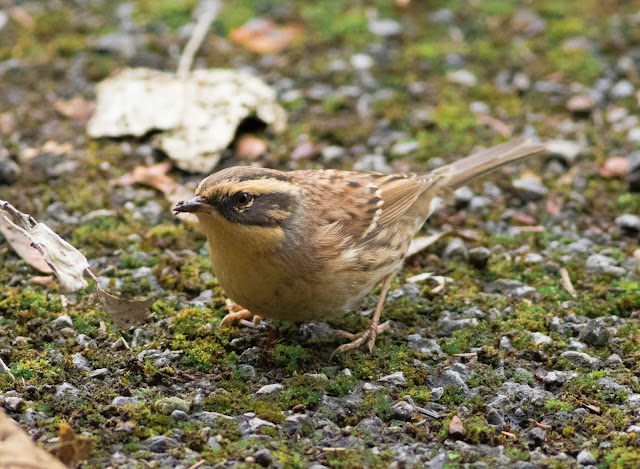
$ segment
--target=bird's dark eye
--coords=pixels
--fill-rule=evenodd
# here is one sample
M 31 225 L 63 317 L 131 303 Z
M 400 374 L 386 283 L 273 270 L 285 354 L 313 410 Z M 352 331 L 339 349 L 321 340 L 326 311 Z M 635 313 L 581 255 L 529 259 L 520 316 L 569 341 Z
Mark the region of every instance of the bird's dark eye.
M 234 195 L 233 200 L 234 204 L 240 206 L 244 206 L 248 204 L 253 200 L 253 196 L 245 192 L 239 192 Z

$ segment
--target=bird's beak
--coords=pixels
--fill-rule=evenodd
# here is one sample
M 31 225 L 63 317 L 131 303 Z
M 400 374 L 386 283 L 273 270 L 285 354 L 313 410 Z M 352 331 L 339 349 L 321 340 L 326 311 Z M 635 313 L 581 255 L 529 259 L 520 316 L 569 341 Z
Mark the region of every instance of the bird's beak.
M 178 203 L 173 209 L 174 212 L 179 213 L 191 213 L 204 211 L 209 205 L 206 198 L 202 196 L 197 196 L 192 199 L 188 201 L 183 201 Z

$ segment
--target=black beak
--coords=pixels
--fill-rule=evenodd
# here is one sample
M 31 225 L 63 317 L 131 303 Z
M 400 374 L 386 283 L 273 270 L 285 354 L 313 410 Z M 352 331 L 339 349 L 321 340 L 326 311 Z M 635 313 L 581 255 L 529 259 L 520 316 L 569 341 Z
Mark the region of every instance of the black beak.
M 205 207 L 209 206 L 208 202 L 206 198 L 202 196 L 197 196 L 192 199 L 188 201 L 183 201 L 178 203 L 173 209 L 174 212 L 179 213 L 190 213 L 203 211 Z

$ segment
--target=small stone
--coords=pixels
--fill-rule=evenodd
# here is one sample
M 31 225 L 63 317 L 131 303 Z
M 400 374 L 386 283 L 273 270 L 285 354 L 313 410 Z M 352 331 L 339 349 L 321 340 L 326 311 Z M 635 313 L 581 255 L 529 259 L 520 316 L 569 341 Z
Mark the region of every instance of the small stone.
M 626 214 L 619 216 L 615 219 L 615 223 L 622 229 L 635 234 L 640 233 L 640 216 L 629 214 Z
M 525 201 L 537 201 L 547 196 L 548 190 L 537 178 L 531 177 L 526 177 L 524 178 L 515 180 L 513 183 L 514 188 L 518 190 L 520 198 Z
M 60 330 L 60 335 L 65 338 L 69 339 L 75 336 L 76 332 L 74 329 L 69 327 L 65 327 Z M 17 341 L 19 337 L 16 337 L 15 341 Z M 25 340 L 32 340 L 29 338 Z
M 402 401 L 397 401 L 391 408 L 391 418 L 396 420 L 409 421 L 415 415 L 416 411 L 408 402 Z
M 571 97 L 567 103 L 567 109 L 571 112 L 578 114 L 588 113 L 592 110 L 595 104 L 594 100 L 590 96 L 586 95 L 576 95 Z
M 64 400 L 68 400 L 75 399 L 79 397 L 79 390 L 71 384 L 65 382 L 60 385 L 57 385 L 56 388 L 55 396 L 60 399 Z
M 597 358 L 592 357 L 587 354 L 582 352 L 570 351 L 566 351 L 561 354 L 561 358 L 563 358 L 570 363 L 577 367 L 586 368 L 590 368 L 594 369 L 598 368 L 601 363 Z
M 276 395 L 280 393 L 284 390 L 284 386 L 282 384 L 276 383 L 277 384 L 273 384 L 262 386 L 256 393 L 256 395 L 261 396 L 271 396 Z
M 141 449 L 155 453 L 166 453 L 167 450 L 179 447 L 180 443 L 176 439 L 168 437 L 163 435 L 155 436 L 142 441 L 140 445 Z
M 419 148 L 419 141 L 408 141 L 406 142 L 401 142 L 394 144 L 391 148 L 391 154 L 399 156 L 406 155 L 415 151 Z
M 79 352 L 72 355 L 72 361 L 75 367 L 80 370 L 89 372 L 93 370 L 92 369 L 89 363 L 80 352 L 79 354 Z
M 170 417 L 175 421 L 183 421 L 185 422 L 190 420 L 190 418 L 188 414 L 182 410 L 178 409 L 176 409 L 171 412 Z
M 582 450 L 578 455 L 576 459 L 578 463 L 579 464 L 583 466 L 591 466 L 596 464 L 596 460 L 594 456 L 588 451 L 586 450 Z
M 418 334 L 412 334 L 407 337 L 408 339 L 408 346 L 409 348 L 431 356 L 433 358 L 440 358 L 444 355 L 439 345 L 436 340 L 432 339 L 428 339 L 424 338 Z
M 101 379 L 109 375 L 109 370 L 106 368 L 102 368 L 91 371 L 89 374 L 89 377 L 95 379 Z
M 377 36 L 389 37 L 399 35 L 402 31 L 402 27 L 401 23 L 391 19 L 377 19 L 369 21 L 368 26 L 369 32 Z
M 453 11 L 449 9 L 444 8 L 442 9 L 436 10 L 429 13 L 428 18 L 430 23 L 435 24 L 443 24 L 452 23 L 454 20 L 454 15 Z
M 464 70 L 458 70 L 454 72 L 450 72 L 447 76 L 448 81 L 457 84 L 464 86 L 470 87 L 474 87 L 477 85 L 478 81 L 477 77 L 471 72 L 463 69 Z
M 117 407 L 122 407 L 126 405 L 130 405 L 135 406 L 141 402 L 139 399 L 132 397 L 121 396 L 117 396 L 112 400 L 111 405 L 113 405 Z
M 550 337 L 544 334 L 537 332 L 535 332 L 530 334 L 531 340 L 537 345 L 552 343 L 553 341 Z
M 627 137 L 628 141 L 636 144 L 640 144 L 640 127 L 635 127 L 631 129 L 630 129 L 627 135 Z
M 255 453 L 254 457 L 256 463 L 264 467 L 268 467 L 272 463 L 273 459 L 271 452 L 267 449 L 265 448 L 260 450 L 259 450 Z
M 468 252 L 467 248 L 465 244 L 461 239 L 457 238 L 453 238 L 448 244 L 443 254 L 443 259 L 448 260 L 458 260 L 465 261 L 468 257 Z
M 321 381 L 329 381 L 329 379 L 326 374 L 322 373 L 305 373 L 304 376 L 314 380 Z
M 377 380 L 377 382 L 383 384 L 387 385 L 391 385 L 395 387 L 404 387 L 408 384 L 404 376 L 403 372 L 397 372 L 390 375 L 385 376 Z
M 467 186 L 464 186 L 459 188 L 454 191 L 455 202 L 456 208 L 462 208 L 468 205 L 473 198 L 474 194 L 472 190 Z
M 544 441 L 546 437 L 546 430 L 536 427 L 525 432 L 524 438 L 525 442 L 529 445 L 530 448 L 535 447 L 539 447 Z
M 578 338 L 585 343 L 592 346 L 603 346 L 608 344 L 610 337 L 607 327 L 598 319 L 590 319 L 583 331 Z
M 16 183 L 21 173 L 20 167 L 13 161 L 7 158 L 0 158 L 0 185 L 12 185 Z
M 464 437 L 464 426 L 460 418 L 455 414 L 451 419 L 449 423 L 448 432 L 451 437 L 455 439 L 460 439 Z
M 22 398 L 15 396 L 11 396 L 9 397 L 5 397 L 4 402 L 4 407 L 8 410 L 14 412 L 19 412 L 22 407 L 24 402 Z
M 366 54 L 356 54 L 351 57 L 351 64 L 354 69 L 359 70 L 368 70 L 374 65 L 374 61 L 372 57 Z
M 625 269 L 617 266 L 618 262 L 614 259 L 610 257 L 599 254 L 593 254 L 587 258 L 586 265 L 587 273 L 594 274 L 607 274 L 616 277 L 624 276 L 626 273 Z
M 544 31 L 546 26 L 546 21 L 534 12 L 526 9 L 520 9 L 514 14 L 511 23 L 512 29 L 528 38 L 530 38 Z
M 615 98 L 626 98 L 633 95 L 634 91 L 634 86 L 630 81 L 626 80 L 621 80 L 612 87 L 610 91 L 611 96 Z
M 247 364 L 242 364 L 238 366 L 238 371 L 249 380 L 255 380 L 257 377 L 257 372 L 255 367 L 251 365 Z
M 212 436 L 208 438 L 207 442 L 207 446 L 212 450 L 216 450 L 220 449 L 220 442 L 224 438 L 220 435 L 215 435 L 217 436 Z
M 60 330 L 67 327 L 69 328 L 73 328 L 73 323 L 71 319 L 68 315 L 62 315 L 52 321 L 52 325 L 56 330 Z
M 500 430 L 505 425 L 505 421 L 500 412 L 495 408 L 491 408 L 487 414 L 487 423 L 496 427 Z
M 469 263 L 473 266 L 479 269 L 485 268 L 491 255 L 491 251 L 485 247 L 477 247 L 469 250 Z
M 340 159 L 344 156 L 345 150 L 343 147 L 332 145 L 323 148 L 322 153 L 322 158 L 324 163 L 329 163 Z
M 435 387 L 430 389 L 430 400 L 435 402 L 439 401 L 442 397 L 444 393 L 444 388 L 442 387 Z

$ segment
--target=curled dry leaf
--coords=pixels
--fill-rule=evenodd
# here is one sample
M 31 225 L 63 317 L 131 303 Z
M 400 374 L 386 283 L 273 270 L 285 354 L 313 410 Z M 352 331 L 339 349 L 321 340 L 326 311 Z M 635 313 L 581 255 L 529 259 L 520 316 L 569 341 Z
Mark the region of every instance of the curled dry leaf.
M 142 68 L 124 70 L 100 83 L 97 88 L 97 108 L 87 127 L 88 134 L 92 137 L 142 136 L 152 130 L 164 131 L 159 137 L 159 145 L 180 169 L 197 172 L 210 172 L 218 162 L 220 152 L 226 148 L 234 138 L 238 125 L 247 117 L 254 116 L 269 125 L 277 132 L 283 131 L 286 125 L 286 112 L 276 101 L 276 92 L 261 80 L 247 73 L 224 69 L 195 70 L 182 80 L 172 73 Z
M 20 428 L 0 409 L 0 469 L 12 469 L 16 468 L 29 469 L 67 469 L 64 465 L 54 457 L 42 449 L 36 446 L 28 435 Z
M 111 181 L 111 185 L 131 185 L 136 183 L 150 186 L 162 192 L 167 200 L 173 205 L 181 201 L 187 200 L 193 197 L 193 192 L 183 186 L 175 181 L 166 174 L 172 167 L 171 162 L 163 162 L 150 167 L 139 166 L 134 169 L 132 173 L 128 173 L 117 179 Z M 185 213 L 181 213 L 176 216 L 186 221 L 196 222 L 197 218 L 193 214 Z
M 408 250 L 405 255 L 405 259 L 413 256 L 421 252 L 444 236 L 451 234 L 451 230 L 445 230 L 436 234 L 428 236 L 423 236 L 412 239 Z
M 19 256 L 29 265 L 43 273 L 51 273 L 52 269 L 47 263 L 40 252 L 32 246 L 31 241 L 24 233 L 15 227 L 2 217 L 0 217 L 0 231 L 8 243 Z
M 67 292 L 73 292 L 86 287 L 87 283 L 83 276 L 85 270 L 89 267 L 87 259 L 76 249 L 67 242 L 61 238 L 46 225 L 38 222 L 32 217 L 19 211 L 7 202 L 0 200 L 0 214 L 8 224 L 21 233 L 31 241 L 33 247 L 37 249 L 58 279 L 62 289 Z
M 70 100 L 57 100 L 54 105 L 56 111 L 64 117 L 74 118 L 83 121 L 87 121 L 95 111 L 96 103 L 92 101 L 88 101 L 80 97 L 75 97 Z
M 104 290 L 96 282 L 96 290 L 99 300 L 114 323 L 123 329 L 128 329 L 132 326 L 140 324 L 146 321 L 149 316 L 148 309 L 156 302 L 154 298 L 139 301 L 137 300 L 126 300 L 115 297 Z
M 230 38 L 253 52 L 264 54 L 280 52 L 290 43 L 298 37 L 302 31 L 302 27 L 295 25 L 288 25 L 279 27 L 273 22 L 269 20 L 259 18 L 257 19 L 252 19 L 242 26 L 230 32 Z
M 502 121 L 486 114 L 477 114 L 477 122 L 482 125 L 486 125 L 504 137 L 510 137 L 512 134 L 512 130 Z
M 59 444 L 49 452 L 56 457 L 66 465 L 74 467 L 81 461 L 89 458 L 93 442 L 90 438 L 84 437 L 78 437 L 73 429 L 67 423 L 60 423 L 59 438 Z

